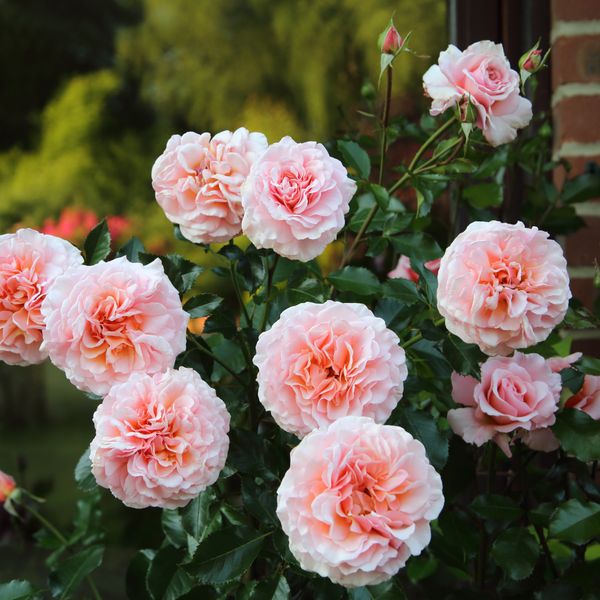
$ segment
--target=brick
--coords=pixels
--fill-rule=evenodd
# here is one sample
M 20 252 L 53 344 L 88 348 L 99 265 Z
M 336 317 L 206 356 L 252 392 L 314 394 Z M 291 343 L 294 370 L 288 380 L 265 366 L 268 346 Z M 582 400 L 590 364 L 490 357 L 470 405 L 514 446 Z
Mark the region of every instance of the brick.
M 583 35 L 581 36 L 559 38 L 553 46 L 550 60 L 552 69 L 553 88 L 568 83 L 577 83 L 600 82 L 600 36 Z
M 588 309 L 592 310 L 594 301 L 599 292 L 598 289 L 594 287 L 592 278 L 585 279 L 573 278 L 570 282 L 570 286 L 573 296 L 578 299 L 581 300 Z
M 576 232 L 568 236 L 566 243 L 566 255 L 569 266 L 593 266 L 595 260 L 600 262 L 600 217 L 587 217 L 585 220 L 587 226 Z
M 583 20 L 600 18 L 600 2 L 597 0 L 552 0 L 552 16 L 553 20 Z
M 600 357 L 600 336 L 596 339 L 574 340 L 572 347 L 572 352 L 582 352 L 585 356 Z
M 584 143 L 590 143 L 600 141 L 600 101 L 600 96 L 576 96 L 563 99 L 554 109 L 555 137 L 555 143 L 558 147 L 566 141 L 572 141 Z

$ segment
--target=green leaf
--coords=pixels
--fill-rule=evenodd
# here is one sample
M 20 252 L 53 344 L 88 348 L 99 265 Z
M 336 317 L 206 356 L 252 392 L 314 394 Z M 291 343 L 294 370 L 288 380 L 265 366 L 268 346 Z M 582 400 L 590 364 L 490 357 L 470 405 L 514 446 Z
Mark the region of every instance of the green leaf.
M 81 456 L 75 468 L 74 475 L 75 480 L 79 489 L 85 492 L 90 492 L 97 489 L 97 484 L 91 470 L 90 452 L 90 448 L 88 447 Z
M 532 573 L 539 556 L 539 546 L 538 542 L 529 532 L 526 528 L 520 527 L 514 527 L 506 530 L 500 533 L 493 544 L 491 553 L 494 559 L 504 572 L 507 578 L 518 581 L 527 577 Z
M 177 566 L 183 558 L 181 551 L 168 546 L 158 551 L 152 560 L 147 573 L 146 584 L 153 600 L 176 600 L 191 590 L 195 583 L 191 577 L 184 571 Z
M 140 253 L 139 256 L 141 263 L 148 264 L 152 262 L 158 258 L 161 262 L 165 273 L 176 289 L 182 294 L 188 291 L 194 284 L 199 275 L 204 271 L 203 267 L 192 262 L 176 254 L 171 254 L 164 256 L 158 256 L 146 253 Z
M 188 300 L 182 308 L 189 313 L 191 318 L 205 317 L 210 315 L 220 306 L 224 299 L 213 294 L 204 293 L 193 297 Z
M 120 248 L 116 254 L 116 258 L 117 257 L 125 256 L 130 262 L 140 262 L 140 253 L 143 253 L 145 251 L 144 247 L 142 243 L 138 238 L 134 236 L 124 245 Z
M 222 584 L 238 577 L 247 571 L 258 555 L 266 538 L 271 532 L 262 533 L 249 528 L 241 527 L 222 529 L 212 534 L 199 545 L 190 563 L 185 566 L 186 570 L 196 577 L 203 583 L 214 585 Z
M 564 541 L 571 542 L 577 544 L 583 544 L 595 537 L 600 536 L 600 504 L 589 502 L 582 502 L 576 499 L 572 499 L 565 502 L 558 507 L 552 516 L 549 527 L 549 535 L 554 538 Z
M 473 344 L 467 344 L 452 334 L 448 334 L 448 337 L 444 340 L 443 345 L 444 354 L 455 371 L 462 374 L 476 376 L 479 371 L 479 366 L 485 359 L 485 357 L 479 348 Z
M 392 417 L 393 424 L 399 425 L 411 434 L 424 445 L 429 459 L 432 464 L 437 470 L 441 470 L 445 464 L 448 458 L 448 441 L 446 437 L 438 428 L 435 419 L 428 413 L 423 411 L 419 411 L 410 406 L 400 404 L 393 414 Z
M 552 428 L 560 443 L 562 448 L 569 454 L 585 462 L 596 460 L 600 460 L 600 421 L 595 420 L 586 413 L 577 409 L 566 409 L 558 414 L 555 425 Z
M 50 588 L 53 596 L 63 599 L 70 597 L 78 587 L 86 576 L 96 569 L 102 564 L 104 549 L 101 545 L 96 545 L 85 549 L 76 554 L 69 557 L 62 561 L 51 573 L 49 578 Z
M 371 169 L 370 159 L 368 153 L 355 142 L 347 140 L 339 140 L 337 145 L 347 167 L 357 175 L 360 179 L 367 180 L 369 177 Z
M 348 596 L 350 600 L 402 600 L 406 598 L 406 596 L 403 591 L 395 581 L 390 580 L 381 584 L 372 586 L 365 586 L 348 590 Z
M 484 494 L 476 497 L 471 504 L 471 509 L 479 516 L 484 519 L 489 519 L 497 521 L 506 522 L 514 521 L 521 517 L 522 513 L 522 509 L 510 498 L 505 496 L 490 494 Z
M 412 259 L 423 262 L 437 258 L 443 254 L 437 242 L 429 235 L 421 232 L 397 235 L 391 238 L 392 244 L 397 253 L 409 256 Z
M 157 552 L 147 549 L 145 549 L 138 552 L 131 561 L 128 566 L 125 579 L 127 598 L 130 600 L 148 600 L 149 596 L 149 591 L 147 590 L 146 583 L 147 574 L 152 560 Z
M 105 219 L 93 228 L 88 235 L 84 243 L 85 261 L 85 265 L 93 265 L 105 259 L 110 254 L 110 246 L 111 240 L 109 230 Z
M 395 279 L 390 279 L 383 284 L 382 291 L 384 296 L 395 298 L 401 300 L 406 305 L 411 305 L 424 300 L 420 295 L 416 285 L 414 282 L 406 279 L 397 278 Z
M 370 271 L 362 267 L 347 266 L 342 269 L 330 274 L 328 278 L 331 283 L 337 290 L 354 293 L 363 296 L 371 296 L 379 293 L 381 289 L 381 284 L 375 275 Z
M 388 209 L 390 202 L 390 196 L 386 188 L 380 185 L 376 184 L 372 184 L 369 186 L 377 203 L 379 207 L 382 211 L 386 211 Z
M 500 206 L 503 200 L 502 188 L 500 184 L 496 183 L 483 183 L 466 187 L 463 191 L 463 197 L 469 204 L 475 208 L 481 209 Z
M 183 526 L 182 518 L 178 510 L 168 509 L 163 509 L 161 517 L 161 524 L 163 532 L 169 543 L 176 548 L 181 548 L 187 546 L 187 537 L 188 535 Z
M 600 197 L 600 173 L 584 173 L 565 182 L 560 195 L 563 202 L 571 204 L 582 202 Z
M 22 580 L 13 580 L 6 583 L 0 583 L 0 600 L 26 600 L 34 598 L 37 596 L 35 589 L 30 582 Z
M 185 507 L 179 510 L 181 516 L 183 529 L 196 543 L 191 545 L 194 552 L 197 543 L 201 541 L 210 533 L 211 517 L 211 507 L 215 499 L 215 492 L 209 487 Z
M 275 575 L 275 576 L 259 583 L 250 595 L 251 600 L 288 600 L 291 594 L 289 585 L 286 579 L 283 575 Z

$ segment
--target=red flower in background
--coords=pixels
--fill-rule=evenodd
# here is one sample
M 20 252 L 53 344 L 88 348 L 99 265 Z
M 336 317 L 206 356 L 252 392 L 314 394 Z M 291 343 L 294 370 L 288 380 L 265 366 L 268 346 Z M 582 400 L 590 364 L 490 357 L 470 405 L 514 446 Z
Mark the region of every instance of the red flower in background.
M 58 219 L 53 219 L 49 218 L 45 220 L 43 225 L 39 230 L 43 233 L 57 236 L 75 243 L 83 241 L 89 232 L 98 224 L 99 220 L 98 215 L 92 211 L 76 208 L 64 208 Z M 130 221 L 126 218 L 121 216 L 107 216 L 106 220 L 112 239 L 116 239 L 124 235 L 129 229 L 131 225 Z

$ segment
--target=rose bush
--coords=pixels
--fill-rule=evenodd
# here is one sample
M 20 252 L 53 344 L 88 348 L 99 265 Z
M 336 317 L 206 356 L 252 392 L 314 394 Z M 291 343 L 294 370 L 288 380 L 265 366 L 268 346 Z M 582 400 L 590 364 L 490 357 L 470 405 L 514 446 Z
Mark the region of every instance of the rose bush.
M 96 434 L 74 470 L 83 496 L 71 531 L 61 533 L 38 507 L 40 500 L 0 471 L 0 503 L 13 517 L 10 526 L 31 533 L 50 554 L 48 581 L 0 583 L 0 598 L 102 597 L 102 579 L 93 573 L 102 563 L 105 544 L 100 514 L 111 494 L 129 507 L 161 509 L 147 512 L 152 547 L 140 548 L 122 574 L 127 596 L 133 600 L 191 598 L 292 599 L 435 598 L 595 598 L 600 534 L 600 423 L 600 360 L 571 351 L 572 331 L 598 326 L 598 318 L 571 297 L 566 261 L 556 238 L 581 226 L 573 204 L 599 195 L 600 177 L 592 173 L 568 180 L 559 190 L 547 176 L 554 167 L 548 125 L 532 113 L 526 84 L 544 64 L 536 44 L 520 62 L 520 76 L 510 68 L 501 46 L 485 40 L 461 51 L 451 46 L 423 76 L 432 112 L 414 125 L 390 116 L 394 61 L 408 59 L 410 35 L 400 35 L 391 22 L 381 37 L 381 79 L 385 88 L 380 105 L 367 93 L 360 127 L 328 146 L 285 138 L 268 146 L 263 135 L 245 130 L 173 136 L 151 170 L 155 197 L 181 237 L 211 253 L 212 273 L 230 293 L 220 297 L 203 289 L 203 268 L 180 255 L 152 256 L 136 238 L 114 249 L 107 224 L 101 222 L 84 241 L 85 266 L 78 252 L 57 238 L 23 231 L 0 238 L 1 359 L 13 365 L 39 361 L 46 355 L 97 405 L 93 420 Z M 511 170 L 523 170 L 522 222 L 507 223 L 502 177 Z M 387 148 L 400 137 L 411 138 L 419 147 L 407 165 L 392 164 Z

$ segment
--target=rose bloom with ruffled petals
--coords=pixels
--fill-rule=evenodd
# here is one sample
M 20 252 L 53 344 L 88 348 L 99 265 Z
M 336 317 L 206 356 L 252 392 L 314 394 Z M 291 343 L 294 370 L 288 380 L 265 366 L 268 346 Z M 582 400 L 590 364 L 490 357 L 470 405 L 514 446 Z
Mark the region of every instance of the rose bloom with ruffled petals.
M 348 415 L 367 416 L 380 423 L 385 422 L 402 397 L 403 383 L 407 376 L 404 350 L 399 345 L 399 338 L 364 305 L 329 301 L 323 304 L 304 303 L 286 309 L 271 329 L 261 334 L 257 344 L 254 362 L 258 369 L 259 399 L 281 428 L 302 437 L 314 429 L 328 425 L 335 420 Z
M 63 239 L 50 235 L 46 235 L 30 229 L 20 229 L 16 233 L 0 235 L 0 359 L 8 364 L 24 366 L 39 363 L 47 358 L 47 352 L 41 349 L 45 325 L 41 309 L 42 303 L 55 279 L 68 270 L 81 264 L 83 260 L 79 250 Z
M 9 475 L 0 470 L 0 504 L 3 504 L 9 498 L 16 488 L 16 483 L 14 479 Z
M 452 430 L 467 442 L 479 446 L 491 440 L 497 443 L 507 456 L 511 455 L 508 434 L 515 432 L 533 449 L 551 451 L 557 447 L 555 440 L 548 428 L 555 423 L 555 413 L 558 408 L 561 389 L 561 377 L 551 369 L 546 360 L 540 355 L 515 352 L 514 356 L 489 358 L 481 367 L 481 382 L 470 376 L 464 376 L 452 373 L 452 396 L 455 402 L 464 406 L 449 411 L 447 417 Z
M 96 435 L 90 446 L 90 457 L 93 473 L 99 485 L 107 488 L 126 505 L 133 508 L 158 507 L 171 509 L 184 506 L 201 492 L 216 481 L 225 464 L 229 445 L 228 436 L 230 417 L 223 402 L 209 385 L 192 369 L 180 368 L 153 375 L 135 373 L 125 382 L 113 387 L 93 415 Z
M 438 517 L 444 503 L 441 478 L 428 461 L 423 445 L 402 428 L 377 424 L 369 418 L 348 416 L 337 421 L 328 428 L 313 431 L 291 452 L 291 464 L 280 485 L 277 498 L 277 514 L 288 537 L 290 550 L 305 570 L 315 572 L 347 587 L 378 584 L 394 576 L 411 555 L 419 555 L 431 540 L 430 522 Z
M 467 100 L 471 102 L 477 112 L 476 126 L 481 129 L 487 141 L 494 147 L 515 140 L 518 130 L 527 126 L 532 118 L 532 106 L 530 101 L 519 94 L 520 79 L 516 71 L 512 70 L 503 50 L 503 46 L 490 41 L 480 41 L 469 46 L 464 52 L 452 45 L 440 53 L 437 65 L 431 66 L 423 77 L 423 83 L 426 94 L 433 100 L 430 112 L 434 116 L 443 113 L 449 108 Z
M 548 238 L 548 234 L 535 228 L 527 228 L 520 222 L 514 225 L 492 221 L 471 223 L 449 246 L 441 260 L 438 278 L 437 304 L 449 330 L 466 342 L 477 344 L 487 355 L 508 354 L 513 350 L 528 347 L 543 341 L 564 318 L 571 295 L 566 260 L 558 243 Z
M 279 142 L 271 145 L 261 158 L 255 162 L 242 189 L 242 199 L 244 210 L 242 226 L 244 234 L 259 248 L 268 248 L 285 257 L 306 262 L 321 254 L 327 245 L 334 240 L 344 224 L 344 216 L 348 211 L 350 201 L 356 190 L 356 183 L 348 177 L 347 171 L 340 161 L 330 156 L 324 146 L 315 142 L 296 143 L 291 137 L 285 137 Z
M 591 417 L 596 420 L 600 420 L 600 376 L 589 375 L 585 374 L 582 388 L 574 395 L 567 399 L 565 404 L 565 408 L 573 408 L 581 410 L 585 412 Z
M 241 231 L 242 209 L 240 189 L 246 178 L 254 161 L 266 150 L 268 143 L 263 133 L 251 132 L 244 128 L 240 128 L 235 131 L 223 131 L 211 138 L 209 133 L 186 132 L 183 136 L 175 135 L 170 138 L 164 152 L 155 162 L 152 169 L 152 183 L 157 201 L 170 221 L 179 225 L 183 236 L 195 243 L 225 242 L 237 236 Z
M 174 366 L 176 356 L 186 348 L 186 332 L 189 316 L 183 309 L 178 293 L 165 274 L 159 258 L 147 265 L 129 262 L 124 256 L 111 261 L 73 269 L 55 281 L 42 306 L 42 313 L 47 323 L 43 348 L 47 350 L 53 363 L 65 372 L 68 379 L 79 389 L 102 396 L 116 383 L 124 381 L 134 372 L 158 373 Z

